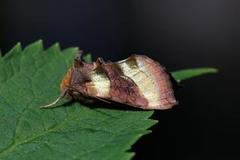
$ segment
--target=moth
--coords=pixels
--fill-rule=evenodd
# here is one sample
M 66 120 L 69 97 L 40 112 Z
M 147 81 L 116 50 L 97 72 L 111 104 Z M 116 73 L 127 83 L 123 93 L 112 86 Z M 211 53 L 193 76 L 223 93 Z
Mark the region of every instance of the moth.
M 67 72 L 60 85 L 61 93 L 60 97 L 56 99 L 53 103 L 40 107 L 43 108 L 48 108 L 54 106 L 60 100 L 64 98 L 68 100 L 76 100 L 83 102 L 91 103 L 97 100 L 110 103 L 113 102 L 121 103 L 130 106 L 148 110 L 152 110 L 154 109 L 159 110 L 168 109 L 177 104 L 174 94 L 173 86 L 170 75 L 163 66 L 162 66 L 156 61 L 144 55 L 132 55 L 126 59 L 120 61 L 114 62 L 109 61 L 105 62 L 102 58 L 97 58 L 96 62 L 87 63 L 82 60 L 82 52 L 79 52 L 75 57 L 73 65 Z

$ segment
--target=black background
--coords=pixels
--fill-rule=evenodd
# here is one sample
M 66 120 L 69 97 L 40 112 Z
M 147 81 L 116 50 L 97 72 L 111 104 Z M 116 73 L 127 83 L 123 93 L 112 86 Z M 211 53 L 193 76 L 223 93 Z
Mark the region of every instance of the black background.
M 153 133 L 143 137 L 134 145 L 132 150 L 136 152 L 135 159 L 204 159 L 208 158 L 233 159 L 240 156 L 240 134 L 239 83 L 240 78 L 239 74 L 240 42 L 240 1 L 236 0 L 132 0 L 113 1 L 109 0 L 70 0 L 66 1 L 48 0 L 35 1 L 31 0 L 0 0 L 0 47 L 3 53 L 9 50 L 16 42 L 21 41 L 24 46 L 38 39 L 43 39 L 46 48 L 55 42 L 60 42 L 62 48 L 74 46 L 78 46 L 87 52 L 91 52 L 94 58 L 100 56 L 105 59 L 118 60 L 126 58 L 132 53 L 145 54 L 157 60 L 171 71 L 181 69 L 195 67 L 210 66 L 218 68 L 220 72 L 214 75 L 208 75 L 183 82 L 184 87 L 177 91 L 177 96 L 180 104 L 170 111 L 157 111 L 152 118 L 159 119 L 159 124 L 153 127 Z

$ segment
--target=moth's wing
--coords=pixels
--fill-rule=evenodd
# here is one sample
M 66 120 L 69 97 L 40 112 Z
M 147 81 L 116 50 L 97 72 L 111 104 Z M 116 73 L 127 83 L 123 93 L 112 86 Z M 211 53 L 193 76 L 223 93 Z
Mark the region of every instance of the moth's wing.
M 105 101 L 105 100 L 110 102 L 112 101 L 121 103 L 129 105 L 136 107 L 144 108 L 148 105 L 146 100 L 139 91 L 139 90 L 136 84 L 128 77 L 123 74 L 116 65 L 111 62 L 110 61 L 106 63 L 102 61 L 102 63 L 97 64 L 97 67 L 89 74 L 91 78 L 90 82 L 86 83 L 86 87 L 87 91 L 89 97 L 95 98 L 100 100 Z
M 108 67 L 101 65 L 97 67 L 89 74 L 91 81 L 87 83 L 88 95 L 93 98 L 101 99 L 109 101 L 114 101 L 127 104 L 136 107 L 140 107 L 144 109 L 167 109 L 178 103 L 175 99 L 170 78 L 168 74 L 165 70 L 160 64 L 145 56 L 138 55 L 134 55 L 125 60 L 113 63 L 107 63 Z M 120 72 L 118 73 L 113 72 L 115 66 L 120 69 Z M 114 77 L 109 75 L 109 72 L 114 73 Z M 128 87 L 130 83 L 133 87 Z M 147 100 L 147 105 L 145 105 L 145 100 Z M 135 97 L 130 95 L 135 94 Z M 125 100 L 127 96 L 127 101 Z M 133 98 L 133 100 L 130 99 Z
M 166 72 L 164 67 L 163 67 L 157 62 L 153 60 L 146 56 L 140 55 L 132 55 L 132 56 L 125 60 L 120 61 L 116 63 L 122 71 L 124 75 L 128 77 L 133 80 L 138 87 L 140 91 L 148 101 L 148 105 L 146 109 L 166 109 L 170 108 L 177 103 L 176 99 L 175 99 L 169 74 Z

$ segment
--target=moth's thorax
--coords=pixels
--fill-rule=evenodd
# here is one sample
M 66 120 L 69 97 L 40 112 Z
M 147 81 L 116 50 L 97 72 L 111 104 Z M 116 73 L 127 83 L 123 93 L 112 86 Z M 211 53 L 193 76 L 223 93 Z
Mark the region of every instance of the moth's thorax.
M 92 80 L 91 74 L 90 74 L 95 67 L 95 63 L 88 64 L 83 62 L 81 65 L 76 65 L 69 69 L 62 81 L 60 86 L 62 92 L 68 87 L 75 90 L 76 92 L 71 91 L 72 93 L 70 94 L 80 93 L 87 96 L 89 91 L 91 95 L 94 90 L 90 88 L 91 84 L 90 83 Z
M 61 90 L 62 92 L 69 86 L 70 86 L 72 80 L 73 70 L 74 69 L 70 68 L 64 77 L 61 83 L 60 88 L 61 86 Z

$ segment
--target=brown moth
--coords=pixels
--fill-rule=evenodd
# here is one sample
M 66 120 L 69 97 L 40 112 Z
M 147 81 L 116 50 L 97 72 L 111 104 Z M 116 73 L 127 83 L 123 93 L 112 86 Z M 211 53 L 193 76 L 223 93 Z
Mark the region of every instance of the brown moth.
M 98 58 L 96 62 L 90 63 L 83 62 L 81 58 L 83 52 L 79 52 L 75 57 L 73 66 L 70 68 L 62 81 L 60 86 L 61 90 L 61 96 L 54 102 L 48 105 L 42 106 L 42 108 L 48 108 L 56 104 L 60 99 L 65 98 L 69 100 L 77 100 L 85 102 L 93 102 L 97 99 L 106 102 L 116 102 L 143 109 L 168 109 L 177 104 L 177 102 L 175 98 L 170 76 L 165 69 L 157 62 L 144 55 L 132 55 L 127 59 L 116 62 L 104 62 L 102 58 Z

